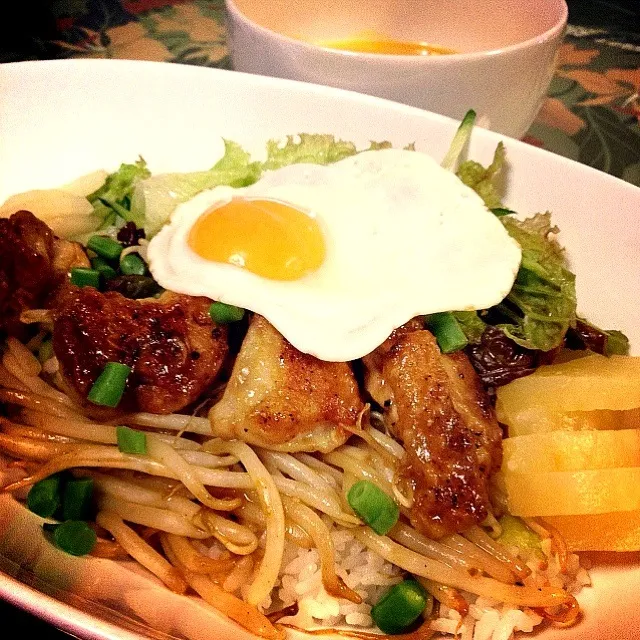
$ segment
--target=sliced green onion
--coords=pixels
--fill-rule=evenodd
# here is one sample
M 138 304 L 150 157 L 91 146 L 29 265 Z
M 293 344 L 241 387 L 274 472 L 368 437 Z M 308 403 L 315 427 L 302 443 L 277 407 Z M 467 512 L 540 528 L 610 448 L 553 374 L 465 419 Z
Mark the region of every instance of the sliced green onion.
M 218 324 L 227 324 L 239 321 L 244 317 L 245 311 L 243 308 L 232 305 L 230 305 L 220 302 L 213 302 L 209 309 L 209 315 L 214 322 Z
M 123 248 L 122 244 L 110 237 L 98 235 L 93 235 L 87 243 L 87 247 L 96 253 L 100 257 L 111 260 L 115 260 L 119 258 Z
M 97 541 L 97 536 L 94 530 L 84 521 L 73 520 L 69 520 L 63 523 L 51 526 L 46 526 L 45 530 L 51 531 L 54 544 L 59 548 L 68 553 L 75 556 L 81 556 L 86 555 L 92 551 Z
M 450 147 L 441 164 L 442 167 L 450 171 L 454 170 L 464 147 L 471 135 L 476 116 L 475 110 L 468 110 L 458 128 L 451 143 Z
M 362 480 L 357 482 L 352 486 L 347 495 L 348 503 L 356 514 L 379 535 L 385 535 L 397 523 L 399 516 L 399 508 L 393 499 L 372 482 L 366 480 Z
M 60 506 L 62 493 L 61 488 L 62 480 L 60 474 L 54 474 L 34 484 L 29 491 L 27 497 L 27 506 L 29 510 L 44 518 L 52 518 Z
M 127 378 L 131 372 L 131 368 L 124 364 L 113 362 L 108 362 L 102 372 L 97 378 L 88 394 L 88 398 L 92 403 L 104 406 L 115 407 L 119 404 L 125 389 Z
M 124 426 L 117 426 L 117 441 L 119 450 L 124 453 L 133 454 L 147 454 L 147 440 L 146 435 L 144 432 Z
M 105 259 L 98 257 L 91 259 L 92 268 L 98 271 L 102 277 L 105 281 L 110 280 L 116 277 L 117 273 L 113 267 L 107 263 Z
M 71 283 L 76 286 L 81 287 L 90 286 L 98 289 L 100 282 L 100 272 L 94 269 L 82 267 L 77 267 L 72 269 L 71 270 Z
M 52 340 L 48 339 L 42 342 L 38 350 L 37 356 L 40 363 L 43 363 L 50 359 L 54 354 Z
M 62 520 L 84 520 L 90 518 L 92 509 L 93 478 L 78 478 L 69 480 L 64 487 L 62 503 Z
M 146 272 L 146 265 L 142 259 L 137 255 L 131 252 L 121 259 L 120 264 L 120 270 L 123 275 L 144 275 Z
M 449 353 L 457 351 L 465 347 L 468 343 L 467 337 L 452 313 L 448 312 L 430 314 L 426 319 L 426 326 L 434 335 L 442 352 Z
M 415 622 L 425 609 L 431 598 L 416 580 L 406 580 L 390 588 L 371 610 L 371 615 L 375 623 L 383 633 L 392 635 L 402 633 Z

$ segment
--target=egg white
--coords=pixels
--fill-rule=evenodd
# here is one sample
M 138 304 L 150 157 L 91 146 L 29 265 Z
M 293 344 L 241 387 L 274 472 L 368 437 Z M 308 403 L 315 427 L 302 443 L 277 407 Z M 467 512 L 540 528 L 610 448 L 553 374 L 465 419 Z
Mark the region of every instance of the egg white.
M 245 188 L 218 187 L 201 193 L 175 210 L 170 222 L 149 243 L 148 256 L 150 271 L 161 286 L 175 292 L 206 297 L 249 309 L 266 317 L 297 349 L 327 361 L 346 361 L 362 357 L 382 343 L 394 329 L 418 315 L 455 310 L 485 309 L 501 301 L 511 289 L 521 260 L 521 249 L 474 191 L 424 153 L 389 149 L 361 153 L 328 166 L 298 164 L 268 172 L 255 184 Z M 206 261 L 188 247 L 188 235 L 194 223 L 203 214 L 237 196 L 279 200 L 316 217 L 326 240 L 326 257 L 320 269 L 299 280 L 283 282 L 267 279 L 232 265 Z

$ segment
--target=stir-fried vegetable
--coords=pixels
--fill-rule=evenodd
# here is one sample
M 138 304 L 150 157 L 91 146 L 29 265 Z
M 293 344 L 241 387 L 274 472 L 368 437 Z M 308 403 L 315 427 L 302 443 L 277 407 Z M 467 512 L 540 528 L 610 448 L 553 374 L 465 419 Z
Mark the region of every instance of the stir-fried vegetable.
M 34 484 L 29 491 L 27 498 L 27 505 L 30 511 L 44 518 L 52 518 L 61 505 L 61 476 L 58 474 L 54 474 Z
M 108 362 L 94 383 L 88 395 L 88 399 L 95 404 L 111 407 L 115 407 L 119 404 L 125 389 L 127 379 L 132 369 L 126 365 L 115 362 Z
M 426 317 L 426 326 L 434 335 L 442 352 L 449 353 L 460 350 L 468 344 L 468 340 L 455 315 L 449 312 L 431 314 Z
M 100 257 L 96 257 L 91 260 L 91 264 L 93 269 L 99 272 L 102 277 L 103 281 L 109 281 L 117 276 L 117 272 L 107 261 Z
M 406 580 L 390 588 L 372 609 L 371 616 L 380 630 L 387 634 L 398 634 L 403 632 L 415 622 L 425 609 L 431 598 L 416 580 Z
M 93 478 L 78 478 L 68 480 L 64 486 L 62 501 L 62 518 L 64 521 L 71 520 L 85 520 L 91 517 L 92 513 L 93 482 Z
M 51 525 L 45 525 L 45 529 L 51 533 L 54 544 L 63 551 L 75 556 L 81 556 L 86 555 L 92 551 L 97 541 L 97 536 L 95 532 L 86 522 L 81 521 L 70 520 L 59 524 Z
M 245 316 L 245 311 L 243 308 L 219 302 L 213 302 L 209 309 L 209 314 L 212 320 L 218 324 L 227 324 L 240 321 Z
M 100 282 L 100 273 L 98 270 L 84 267 L 76 267 L 71 270 L 70 278 L 71 284 L 80 287 L 90 286 L 95 288 L 99 288 Z
M 137 254 L 130 253 L 122 258 L 120 262 L 120 270 L 123 275 L 137 275 L 141 276 L 145 274 L 146 270 L 146 266 L 143 260 Z
M 115 260 L 119 258 L 123 248 L 120 243 L 110 237 L 98 235 L 93 235 L 87 242 L 87 248 L 93 251 L 102 258 L 111 260 Z
M 398 521 L 399 515 L 399 508 L 393 499 L 372 482 L 366 480 L 362 480 L 355 483 L 349 491 L 347 496 L 349 504 L 356 514 L 365 522 L 379 535 L 386 535 Z
M 123 426 L 118 426 L 116 431 L 118 448 L 121 452 L 131 454 L 147 454 L 147 441 L 146 434 L 142 431 Z

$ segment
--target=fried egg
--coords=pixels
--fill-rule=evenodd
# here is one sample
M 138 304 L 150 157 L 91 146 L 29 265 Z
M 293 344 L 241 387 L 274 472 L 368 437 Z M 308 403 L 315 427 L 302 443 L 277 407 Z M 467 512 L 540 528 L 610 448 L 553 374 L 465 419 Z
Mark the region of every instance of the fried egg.
M 347 361 L 362 357 L 380 345 L 393 330 L 415 316 L 444 311 L 484 309 L 500 302 L 511 289 L 520 263 L 521 249 L 475 192 L 426 154 L 407 150 L 388 149 L 363 152 L 330 165 L 297 164 L 264 173 L 261 179 L 247 188 L 215 187 L 178 206 L 169 222 L 151 241 L 148 248 L 149 270 L 162 287 L 179 293 L 207 297 L 262 314 L 296 348 L 326 361 Z

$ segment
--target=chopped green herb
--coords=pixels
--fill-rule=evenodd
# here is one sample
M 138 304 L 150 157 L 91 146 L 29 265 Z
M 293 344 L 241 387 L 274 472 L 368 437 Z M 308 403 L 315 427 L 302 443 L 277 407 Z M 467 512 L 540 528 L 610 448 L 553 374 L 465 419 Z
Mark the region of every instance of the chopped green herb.
M 412 625 L 429 605 L 433 606 L 433 600 L 416 580 L 405 580 L 389 589 L 372 608 L 371 613 L 374 622 L 383 633 L 391 635 L 403 633 Z
M 131 372 L 131 368 L 124 364 L 113 362 L 108 362 L 103 370 L 94 383 L 88 395 L 88 399 L 95 404 L 111 407 L 116 407 L 119 403 L 124 392 L 128 376 Z
M 99 288 L 100 282 L 100 274 L 98 270 L 82 267 L 76 267 L 71 270 L 71 284 L 80 287 L 90 286 L 95 288 Z
M 63 493 L 62 506 L 62 520 L 83 520 L 88 519 L 91 515 L 93 487 L 93 479 L 89 478 L 79 478 L 69 480 L 65 485 Z
M 120 262 L 120 270 L 123 275 L 144 275 L 146 272 L 146 264 L 137 254 L 131 253 L 123 257 Z
M 95 235 L 87 241 L 87 248 L 93 251 L 102 258 L 113 260 L 118 259 L 123 250 L 123 246 L 115 240 L 107 236 Z
M 372 482 L 366 480 L 362 480 L 355 483 L 350 489 L 347 496 L 348 503 L 356 514 L 379 535 L 386 535 L 396 523 L 399 517 L 399 508 L 393 499 Z
M 449 353 L 457 351 L 465 347 L 468 343 L 467 337 L 458 322 L 453 313 L 449 312 L 435 313 L 426 317 L 426 326 L 434 335 L 442 352 Z
M 124 426 L 117 426 L 117 441 L 119 450 L 124 453 L 133 454 L 147 454 L 147 438 L 144 432 Z
M 51 526 L 45 527 L 45 529 L 51 532 L 53 541 L 56 546 L 67 553 L 76 556 L 82 556 L 86 555 L 92 551 L 97 541 L 97 536 L 94 530 L 84 521 L 70 520 L 63 523 Z
M 93 269 L 99 272 L 103 279 L 103 280 L 107 281 L 112 279 L 116 277 L 117 273 L 113 267 L 104 259 L 99 257 L 91 259 L 91 264 Z
M 213 322 L 220 324 L 227 324 L 239 321 L 244 317 L 245 311 L 243 308 L 232 305 L 230 305 L 220 302 L 213 302 L 209 309 L 209 314 Z
M 62 480 L 60 474 L 54 474 L 34 484 L 29 491 L 27 497 L 27 506 L 29 510 L 44 518 L 52 518 L 61 505 L 62 485 Z

